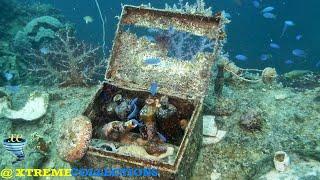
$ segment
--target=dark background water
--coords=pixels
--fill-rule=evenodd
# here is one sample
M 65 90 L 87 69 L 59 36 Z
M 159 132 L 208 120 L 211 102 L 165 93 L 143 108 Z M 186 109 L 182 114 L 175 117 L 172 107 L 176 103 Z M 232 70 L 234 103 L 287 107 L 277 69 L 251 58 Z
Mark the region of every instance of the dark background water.
M 260 3 L 260 8 L 254 7 L 251 0 L 211 0 L 206 2 L 207 6 L 211 6 L 214 13 L 223 10 L 231 14 L 231 23 L 227 26 L 228 40 L 224 49 L 229 55 L 232 60 L 241 67 L 256 68 L 263 68 L 269 66 L 277 68 L 277 71 L 284 72 L 295 69 L 306 69 L 316 71 L 320 71 L 320 66 L 316 68 L 316 64 L 320 61 L 320 21 L 316 18 L 320 17 L 320 0 L 258 0 Z M 33 0 L 21 0 L 21 2 L 34 3 L 32 2 L 50 3 L 64 14 L 66 18 L 76 25 L 79 38 L 94 44 L 102 44 L 102 26 L 98 10 L 94 0 L 43 0 L 39 1 Z M 179 0 L 168 0 L 164 1 L 154 0 L 149 1 L 141 0 L 98 0 L 103 15 L 106 20 L 106 33 L 107 53 L 111 48 L 112 42 L 118 19 L 114 17 L 120 15 L 121 11 L 121 4 L 130 4 L 134 5 L 147 4 L 150 2 L 153 7 L 160 8 L 164 8 L 166 2 L 171 5 Z M 277 16 L 276 19 L 265 19 L 261 13 L 262 8 L 269 6 L 275 7 L 273 13 Z M 285 35 L 281 39 L 280 37 L 285 20 L 292 20 L 296 26 L 289 27 Z M 292 55 L 292 50 L 297 48 L 305 50 L 307 54 L 307 58 L 298 58 Z M 238 54 L 243 54 L 249 58 L 245 61 L 239 61 L 233 57 Z M 266 61 L 260 61 L 260 54 L 271 54 L 272 58 Z M 280 49 L 273 49 L 268 46 L 271 40 L 280 45 Z M 84 16 L 90 16 L 94 19 L 93 23 L 86 24 L 83 19 Z M 283 62 L 289 59 L 295 62 L 289 66 Z M 303 34 L 302 40 L 297 41 L 295 37 L 299 34 Z M 193 4 L 195 1 L 183 1 Z

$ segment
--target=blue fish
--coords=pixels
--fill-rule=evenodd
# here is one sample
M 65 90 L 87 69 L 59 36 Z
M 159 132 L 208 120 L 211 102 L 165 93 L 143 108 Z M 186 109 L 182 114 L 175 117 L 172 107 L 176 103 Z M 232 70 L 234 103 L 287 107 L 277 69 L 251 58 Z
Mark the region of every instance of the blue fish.
M 49 49 L 45 47 L 43 47 L 39 50 L 42 54 L 47 55 L 49 53 Z
M 279 37 L 282 37 L 285 33 L 288 27 L 290 26 L 294 26 L 295 24 L 293 21 L 287 20 L 284 22 L 284 27 L 283 27 L 281 36 Z
M 302 39 L 303 35 L 299 34 L 296 36 L 296 40 L 298 40 Z
M 242 61 L 246 61 L 248 59 L 245 55 L 239 54 L 235 56 L 236 59 Z
M 276 49 L 280 49 L 280 46 L 278 44 L 274 43 L 270 43 L 270 45 L 269 43 L 270 47 Z
M 155 96 L 158 90 L 158 86 L 157 82 L 152 82 L 150 86 L 150 89 L 149 90 L 152 96 Z
M 292 49 L 292 54 L 298 57 L 305 58 L 306 56 L 306 54 L 304 50 L 298 49 L 294 49 L 293 51 Z
M 144 37 L 150 42 L 156 42 L 155 38 L 152 36 L 142 36 Z
M 160 63 L 161 62 L 160 58 L 156 57 L 152 57 L 144 59 L 144 63 L 150 65 L 156 65 Z
M 320 68 L 320 59 L 316 64 L 315 66 L 318 68 Z
M 14 76 L 14 74 L 9 72 L 5 72 L 7 73 L 4 73 L 4 76 L 7 81 L 10 81 Z
M 158 137 L 159 137 L 162 142 L 167 142 L 167 140 L 164 135 L 160 134 L 162 133 L 157 132 Z
M 295 63 L 291 60 L 289 59 L 284 62 L 284 63 L 289 65 Z
M 20 90 L 20 86 L 18 85 L 7 85 L 5 86 L 7 90 L 11 93 L 15 94 Z
M 254 4 L 252 5 L 256 8 L 259 8 L 260 6 L 260 5 L 259 1 L 255 0 L 251 2 Z
M 261 61 L 265 61 L 272 57 L 270 54 L 262 54 L 260 57 L 260 59 Z
M 265 12 L 267 13 L 263 13 L 263 17 L 269 19 L 276 19 L 276 15 L 273 14 L 273 13 Z
M 269 6 L 265 8 L 260 12 L 265 13 L 270 12 L 274 10 L 274 7 L 270 6 Z

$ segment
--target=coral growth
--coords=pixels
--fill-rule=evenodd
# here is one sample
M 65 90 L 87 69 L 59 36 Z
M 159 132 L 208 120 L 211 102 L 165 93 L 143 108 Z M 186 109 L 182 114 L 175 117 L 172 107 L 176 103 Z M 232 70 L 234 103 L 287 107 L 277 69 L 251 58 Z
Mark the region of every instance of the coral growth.
M 50 32 L 50 38 L 42 41 L 37 41 L 38 37 L 38 34 L 34 37 L 33 42 L 29 40 L 33 38 L 28 37 L 26 43 L 30 42 L 31 48 L 22 52 L 21 56 L 24 57 L 24 62 L 27 69 L 26 77 L 32 77 L 34 81 L 36 79 L 40 84 L 51 85 L 58 84 L 63 87 L 68 86 L 87 86 L 90 84 L 97 82 L 103 73 L 104 65 L 102 59 L 100 59 L 98 51 L 99 47 L 94 48 L 85 44 L 84 42 L 78 42 L 74 37 L 74 29 L 67 25 L 63 28 L 61 28 L 55 33 L 51 30 L 40 28 L 38 32 L 42 29 L 43 32 Z
M 74 162 L 80 160 L 85 154 L 89 145 L 91 139 L 92 133 L 92 125 L 89 118 L 88 118 L 84 116 L 79 116 L 74 118 L 69 121 L 66 121 L 62 126 L 59 139 L 57 142 L 57 148 L 59 156 L 64 160 L 68 162 Z
M 29 49 L 34 47 L 41 42 L 55 38 L 55 34 L 59 29 L 63 28 L 63 24 L 57 19 L 53 17 L 49 16 L 43 16 L 31 20 L 23 29 L 17 32 L 13 40 L 13 44 L 14 48 L 18 51 L 28 52 Z
M 167 30 L 152 29 L 152 32 L 156 32 L 155 39 L 162 49 L 166 49 L 168 52 L 168 56 L 170 57 L 177 58 L 181 60 L 190 60 L 194 59 L 196 54 L 200 52 L 212 52 L 213 50 L 214 45 L 214 41 L 211 40 L 205 37 L 202 37 L 196 36 L 187 32 L 177 30 L 172 27 L 171 27 Z
M 205 4 L 204 0 L 197 0 L 195 4 L 191 5 L 187 2 L 184 4 L 183 0 L 179 0 L 179 2 L 178 7 L 175 3 L 172 7 L 167 4 L 165 4 L 165 9 L 167 10 L 179 12 L 183 13 L 196 14 L 200 14 L 206 16 L 211 16 L 212 14 L 212 12 L 211 7 L 207 8 L 205 8 Z

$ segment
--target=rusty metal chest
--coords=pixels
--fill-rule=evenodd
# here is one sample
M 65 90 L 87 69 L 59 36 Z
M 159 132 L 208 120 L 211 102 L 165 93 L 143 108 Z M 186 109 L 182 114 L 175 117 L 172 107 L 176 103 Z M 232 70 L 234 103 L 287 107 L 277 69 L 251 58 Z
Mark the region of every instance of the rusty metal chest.
M 185 179 L 191 176 L 192 168 L 199 152 L 202 142 L 202 120 L 201 116 L 203 101 L 210 79 L 212 67 L 221 50 L 224 37 L 224 31 L 221 13 L 209 17 L 195 14 L 188 14 L 144 7 L 124 6 L 119 21 L 104 82 L 83 114 L 90 119 L 92 126 L 92 139 L 85 155 L 80 161 L 74 164 L 78 166 L 95 168 L 116 167 L 141 167 L 145 168 L 150 167 L 158 169 L 158 174 L 154 179 Z

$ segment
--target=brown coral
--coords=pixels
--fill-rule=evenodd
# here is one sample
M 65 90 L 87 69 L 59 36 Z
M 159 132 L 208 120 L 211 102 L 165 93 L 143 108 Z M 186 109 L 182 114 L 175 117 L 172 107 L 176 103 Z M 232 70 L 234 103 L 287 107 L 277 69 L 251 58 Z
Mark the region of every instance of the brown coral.
M 38 80 L 40 84 L 59 84 L 60 87 L 73 86 L 86 86 L 97 81 L 96 76 L 102 76 L 104 68 L 104 61 L 100 58 L 98 53 L 99 47 L 94 48 L 82 42 L 77 41 L 74 34 L 74 31 L 71 27 L 67 26 L 63 29 L 61 29 L 55 34 L 55 38 L 50 42 L 41 45 L 48 52 L 42 53 L 37 49 L 32 49 L 26 54 L 22 54 L 29 60 L 25 63 L 28 70 L 28 76 L 29 76 Z
M 72 119 L 69 121 L 65 121 L 65 122 L 62 126 L 59 139 L 57 142 L 57 148 L 59 156 L 64 160 L 68 162 L 75 162 L 81 159 L 85 154 L 89 146 L 92 134 L 92 125 L 90 119 L 85 116 L 81 115 Z

